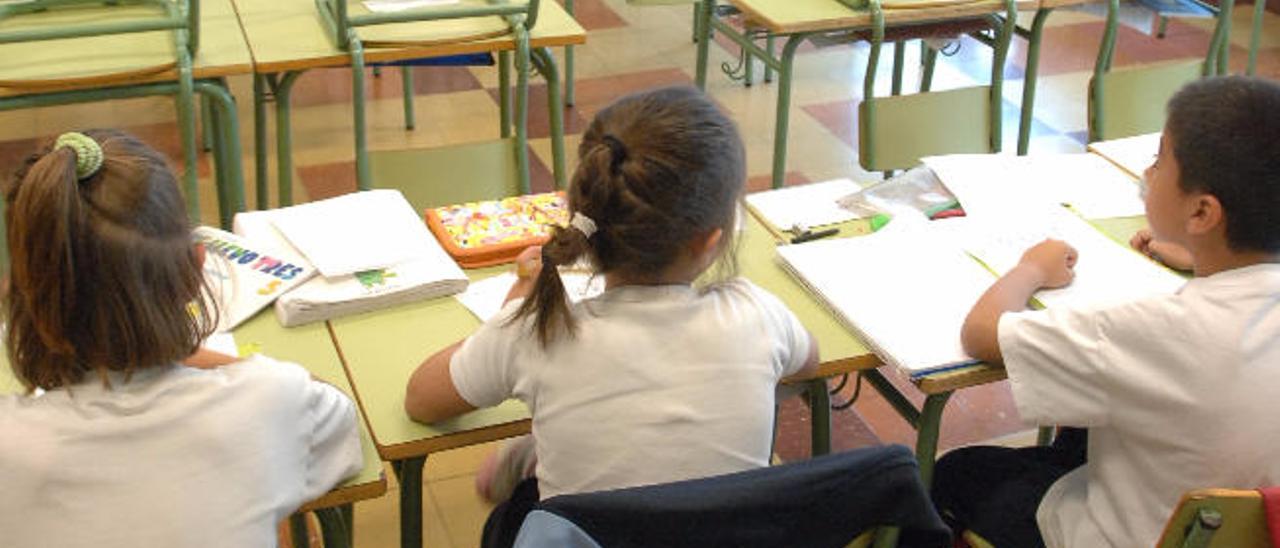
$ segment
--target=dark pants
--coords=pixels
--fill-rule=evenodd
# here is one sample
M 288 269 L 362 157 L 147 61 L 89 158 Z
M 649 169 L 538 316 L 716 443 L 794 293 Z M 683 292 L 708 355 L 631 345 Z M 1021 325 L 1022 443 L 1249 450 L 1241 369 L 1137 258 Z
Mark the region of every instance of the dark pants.
M 509 499 L 497 505 L 490 514 L 484 526 L 481 542 L 481 548 L 511 548 L 525 518 L 538 503 L 540 497 L 536 478 L 528 478 L 519 483 Z
M 1053 483 L 1085 462 L 1087 446 L 1087 430 L 1063 428 L 1052 445 L 1044 447 L 1010 448 L 985 446 L 962 448 L 948 453 L 936 463 L 931 496 L 941 515 L 957 533 L 968 529 L 980 535 L 998 548 L 1041 548 L 1045 546 L 1034 517 L 1040 501 Z

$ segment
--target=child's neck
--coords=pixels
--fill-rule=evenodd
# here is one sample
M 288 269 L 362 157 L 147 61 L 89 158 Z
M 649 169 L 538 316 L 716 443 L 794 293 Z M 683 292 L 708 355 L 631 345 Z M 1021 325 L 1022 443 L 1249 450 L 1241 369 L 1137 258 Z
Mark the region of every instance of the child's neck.
M 706 268 L 703 261 L 685 259 L 670 265 L 662 271 L 656 273 L 639 275 L 617 271 L 604 273 L 606 289 L 624 286 L 691 285 Z
M 1280 263 L 1280 253 L 1259 252 L 1255 251 L 1237 252 L 1231 250 L 1225 246 L 1216 246 L 1212 249 L 1200 250 L 1194 254 L 1194 274 L 1198 277 L 1204 277 L 1226 271 L 1262 264 L 1273 264 Z

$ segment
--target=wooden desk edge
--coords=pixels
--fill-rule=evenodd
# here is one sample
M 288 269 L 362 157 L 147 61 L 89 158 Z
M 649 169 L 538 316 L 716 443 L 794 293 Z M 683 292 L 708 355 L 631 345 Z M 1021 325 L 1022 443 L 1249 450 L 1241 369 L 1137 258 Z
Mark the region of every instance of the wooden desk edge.
M 926 395 L 933 395 L 956 390 L 1000 381 L 1008 378 L 1005 368 L 986 365 L 979 365 L 972 368 L 930 376 L 925 376 L 912 382 Z
M 353 503 L 380 497 L 388 491 L 388 485 L 384 474 L 380 473 L 376 481 L 340 487 L 330 491 L 321 497 L 305 504 L 297 511 L 301 513 Z
M 434 57 L 480 53 L 488 53 L 514 50 L 514 42 L 498 48 L 483 47 L 486 42 L 462 42 L 444 45 L 410 46 L 399 48 L 374 48 L 365 50 L 365 63 L 389 62 Z M 249 41 L 249 48 L 254 60 L 253 72 L 260 74 L 272 74 L 289 71 L 298 71 L 322 68 L 349 67 L 351 63 L 350 55 L 345 52 L 337 52 L 332 55 L 280 61 L 260 61 L 253 52 L 253 42 Z M 543 39 L 535 39 L 531 41 L 531 48 L 551 47 L 577 46 L 586 44 L 586 32 L 579 34 L 556 36 Z
M 850 9 L 850 15 L 844 18 L 821 20 L 792 24 L 781 24 L 768 18 L 762 13 L 743 3 L 731 2 L 737 7 L 750 19 L 774 34 L 781 35 L 811 32 L 826 32 L 842 30 L 866 28 L 870 26 L 870 12 Z M 999 12 L 999 6 L 985 6 L 986 9 L 979 9 L 967 4 L 909 9 L 901 8 L 884 10 L 887 14 L 891 12 L 939 12 L 937 17 L 912 18 L 904 21 L 889 21 L 890 17 L 886 14 L 886 27 L 905 25 L 924 24 L 954 19 L 962 19 L 976 17 Z M 1016 0 L 1015 5 L 1020 12 L 1024 10 L 1032 11 L 1038 8 L 1041 0 Z M 1077 0 L 1083 2 L 1092 0 Z

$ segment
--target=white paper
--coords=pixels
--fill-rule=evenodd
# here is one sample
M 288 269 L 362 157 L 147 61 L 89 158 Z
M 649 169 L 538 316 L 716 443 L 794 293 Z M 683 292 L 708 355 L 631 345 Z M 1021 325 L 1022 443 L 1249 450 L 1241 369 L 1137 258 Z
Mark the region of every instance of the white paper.
M 321 274 L 330 278 L 389 267 L 417 259 L 436 259 L 445 253 L 427 228 L 425 222 L 398 190 L 371 190 L 352 193 L 325 200 L 274 210 L 271 221 L 285 238 L 314 264 Z
M 458 4 L 458 0 L 366 0 L 361 3 L 370 11 L 376 13 L 404 11 L 415 8 L 423 7 Z
M 1048 238 L 1063 240 L 1073 246 L 1079 253 L 1073 282 L 1064 288 L 1043 290 L 1036 293 L 1035 298 L 1046 307 L 1109 305 L 1158 294 L 1174 293 L 1186 282 L 1183 278 L 1124 245 L 1110 239 L 1085 221 L 1061 208 L 1049 207 L 1039 211 L 1027 211 L 1019 215 L 993 219 L 970 218 L 952 224 L 965 248 L 998 274 L 1004 274 L 1014 267 L 1028 248 Z
M 838 205 L 837 200 L 858 191 L 860 187 L 849 179 L 838 179 L 829 181 L 801 185 L 749 194 L 745 199 L 751 207 L 773 226 L 779 229 L 786 230 L 798 225 L 805 228 L 834 224 L 857 218 L 854 214 Z
M 1141 178 L 1143 173 L 1154 161 L 1159 150 L 1160 132 L 1130 137 L 1088 144 L 1088 149 L 1114 163 L 1136 178 Z
M 1143 215 L 1145 211 L 1137 180 L 1104 159 L 1092 154 L 1054 154 L 1027 156 L 985 154 L 981 155 L 952 155 L 923 158 L 924 162 L 959 200 L 969 216 L 990 216 L 1036 208 L 1046 205 L 1069 205 L 1083 216 L 1090 218 L 1105 218 Z
M 201 344 L 201 347 L 233 357 L 239 357 L 239 351 L 237 343 L 232 333 L 219 331 L 212 334 Z
M 460 302 L 482 322 L 488 321 L 499 314 L 508 291 L 517 279 L 516 274 L 508 272 L 471 283 L 465 291 L 454 296 Z M 584 299 L 599 295 L 604 289 L 604 278 L 600 275 L 594 275 L 584 272 L 568 270 L 561 270 L 561 279 L 570 302 L 576 303 Z
M 948 240 L 933 233 L 933 224 L 909 222 L 896 218 L 883 229 L 868 236 L 818 241 L 778 247 L 778 253 L 783 265 L 811 289 L 884 360 L 915 376 L 942 369 L 976 362 L 963 351 L 960 339 L 961 327 L 970 308 L 995 279 L 993 275 Z
M 289 327 L 373 310 L 410 302 L 454 294 L 466 289 L 468 282 L 466 275 L 433 238 L 430 242 L 433 248 L 425 258 L 415 259 L 385 268 L 334 277 L 317 276 L 279 297 L 275 304 L 276 315 L 282 325 Z M 235 233 L 265 241 L 273 240 L 284 246 L 291 246 L 272 223 L 273 219 L 281 210 L 238 213 L 234 221 Z

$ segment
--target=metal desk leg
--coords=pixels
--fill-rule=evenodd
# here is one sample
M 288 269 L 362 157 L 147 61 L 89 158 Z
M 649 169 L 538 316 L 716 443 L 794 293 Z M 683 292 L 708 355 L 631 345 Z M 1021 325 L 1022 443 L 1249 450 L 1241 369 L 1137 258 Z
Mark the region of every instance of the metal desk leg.
M 565 79 L 564 84 L 564 104 L 568 106 L 573 106 L 575 102 L 575 88 L 574 84 L 575 60 L 574 46 L 565 46 L 565 52 L 564 75 Z M 574 16 L 574 0 L 564 0 L 564 7 L 566 11 L 570 16 Z
M 253 74 L 254 135 L 255 183 L 255 204 L 257 209 L 262 210 L 269 208 L 268 176 L 267 155 L 266 99 L 265 95 L 267 86 L 265 75 Z
M 1033 111 L 1035 99 L 1040 45 L 1045 22 L 1053 8 L 1042 8 L 1036 12 L 1030 32 L 1022 99 L 1017 151 L 1017 155 L 1026 155 L 1028 151 L 1031 128 L 1033 121 Z
M 500 136 L 505 139 L 511 136 L 511 113 L 510 86 L 511 52 L 502 50 L 498 55 L 498 70 L 499 112 Z
M 556 189 L 567 189 L 567 179 L 565 161 L 563 111 L 563 104 L 560 100 L 559 77 L 556 67 L 554 56 L 548 48 L 535 48 L 531 53 L 533 64 L 547 83 L 548 106 L 550 121 L 550 136 L 552 149 L 553 173 Z
M 184 192 L 188 206 L 188 214 L 192 220 L 200 219 L 199 194 L 197 175 L 198 163 L 197 153 L 196 128 L 193 81 L 189 60 L 179 64 L 178 91 L 175 97 L 178 123 L 184 158 L 185 170 L 183 175 Z M 185 49 L 180 53 L 185 57 Z
M 342 509 L 338 508 L 325 508 L 314 511 L 320 525 L 324 548 L 351 548 L 350 527 L 351 522 L 347 520 Z M 343 505 L 349 509 L 350 505 Z
M 952 392 L 944 392 L 937 394 L 932 394 L 927 396 L 921 411 L 917 435 L 916 454 L 922 482 L 926 488 L 930 488 L 936 456 L 943 409 Z
M 766 50 L 771 59 L 775 53 L 775 43 L 776 39 L 774 34 L 768 33 L 766 36 Z M 766 84 L 772 82 L 774 78 L 773 69 L 768 63 L 765 63 L 763 80 Z
M 278 205 L 282 207 L 293 205 L 292 178 L 291 109 L 291 88 L 303 71 L 292 71 L 283 74 L 274 88 L 276 103 L 277 176 L 278 190 Z
M 421 548 L 423 544 L 422 497 L 422 477 L 426 456 L 394 461 L 392 465 L 400 484 L 400 532 L 402 548 Z
M 920 84 L 920 92 L 925 93 L 930 91 L 938 54 L 938 50 L 931 47 L 923 39 L 921 43 L 922 47 L 922 76 Z
M 701 0 L 695 7 L 695 29 L 697 48 L 695 75 L 695 82 L 698 88 L 705 91 L 709 56 L 711 27 L 711 20 L 714 16 L 715 0 Z
M 214 138 L 214 132 L 211 123 L 211 108 L 207 99 L 200 98 L 200 106 L 201 110 L 200 114 L 202 135 L 201 134 L 202 150 L 207 152 L 211 150 Z
M 901 95 L 905 58 L 905 42 L 901 41 L 895 41 L 893 46 L 894 64 L 892 73 L 891 92 L 893 96 Z
M 1250 76 L 1254 75 L 1256 71 L 1256 64 L 1260 39 L 1262 30 L 1262 22 L 1265 12 L 1266 2 L 1261 0 L 1255 0 L 1250 43 L 1246 70 L 1246 74 Z
M 353 97 L 352 103 L 355 144 L 355 156 L 357 189 L 361 191 L 372 189 L 371 167 L 368 155 L 367 136 L 367 106 L 365 98 L 365 63 L 362 42 L 353 36 L 349 43 L 349 51 L 352 61 L 351 65 Z
M 799 46 L 810 34 L 801 33 L 789 36 L 782 52 L 778 78 L 777 105 L 772 176 L 772 188 L 781 188 L 784 183 L 787 149 L 787 138 L 789 126 L 790 102 L 794 58 Z
M 413 71 L 411 66 L 401 66 L 402 87 L 404 116 L 404 124 L 406 130 L 413 130 L 416 124 L 414 108 L 414 88 Z
M 811 453 L 813 457 L 829 454 L 831 450 L 831 411 L 830 396 L 825 378 L 812 380 L 807 383 L 807 399 L 811 413 Z
M 309 548 L 310 541 L 306 516 L 308 515 L 302 512 L 298 512 L 291 515 L 289 519 L 291 539 L 292 543 L 295 548 Z

